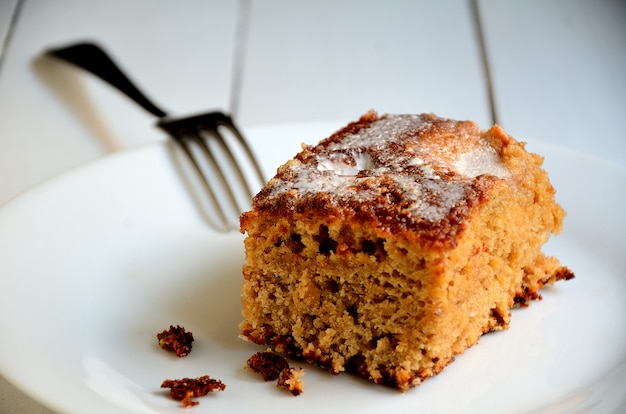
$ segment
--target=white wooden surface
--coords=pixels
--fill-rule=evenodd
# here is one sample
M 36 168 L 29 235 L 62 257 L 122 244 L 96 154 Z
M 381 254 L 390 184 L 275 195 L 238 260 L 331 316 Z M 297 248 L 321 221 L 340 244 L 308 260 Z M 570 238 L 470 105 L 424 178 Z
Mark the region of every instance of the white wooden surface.
M 578 149 L 626 165 L 626 2 L 622 0 L 531 0 L 525 1 L 503 0 L 480 0 L 497 107 L 500 122 L 513 135 L 530 139 L 543 140 Z
M 221 1 L 111 0 L 104 2 L 73 0 L 23 0 L 13 33 L 0 54 L 0 205 L 25 190 L 66 169 L 116 151 L 164 139 L 163 135 L 153 127 L 153 118 L 102 83 L 77 70 L 38 56 L 48 47 L 63 45 L 76 40 L 88 39 L 101 41 L 147 94 L 174 114 L 191 114 L 218 107 L 233 112 L 242 126 L 265 123 L 353 119 L 372 107 L 383 112 L 434 112 L 447 117 L 473 119 L 486 128 L 491 122 L 488 89 L 470 0 L 420 1 L 398 0 L 389 2 L 345 0 L 298 1 L 258 0 Z M 619 0 L 477 0 L 493 87 L 496 117 L 515 137 L 547 141 L 585 151 L 619 164 L 626 164 L 626 2 Z M 0 378 L 0 413 L 51 413 Z M 0 5 L 0 45 L 5 45 L 11 19 L 19 0 L 1 0 Z
M 2 56 L 4 47 L 9 31 L 11 22 L 13 18 L 14 12 L 16 11 L 17 7 L 18 0 L 7 0 L 0 2 L 0 56 Z
M 324 0 L 312 2 L 271 0 L 252 3 L 244 69 L 239 117 L 243 123 L 282 122 L 323 119 L 352 120 L 372 108 L 380 112 L 403 113 L 434 112 L 442 116 L 473 119 L 484 125 L 490 122 L 485 83 L 469 2 L 464 0 L 447 0 L 438 2 L 404 0 L 388 2 L 349 0 L 345 1 Z
M 237 10 L 237 2 L 208 2 L 200 0 L 188 0 L 182 6 L 166 0 L 154 1 L 145 0 L 129 2 L 117 0 L 103 3 L 77 0 L 25 0 L 0 71 L 0 204 L 24 190 L 59 172 L 110 152 L 162 139 L 163 135 L 153 126 L 155 119 L 119 93 L 92 76 L 50 58 L 41 58 L 41 54 L 49 47 L 57 47 L 81 40 L 96 40 L 104 45 L 129 75 L 153 99 L 173 114 L 191 114 L 213 108 L 222 108 L 229 104 Z

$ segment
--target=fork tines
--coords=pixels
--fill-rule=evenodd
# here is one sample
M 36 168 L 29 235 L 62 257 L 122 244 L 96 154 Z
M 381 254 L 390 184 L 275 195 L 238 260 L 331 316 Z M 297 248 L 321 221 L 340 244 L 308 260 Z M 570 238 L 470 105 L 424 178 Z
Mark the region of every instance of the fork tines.
M 226 231 L 237 228 L 239 215 L 250 207 L 250 201 L 257 191 L 266 183 L 260 166 L 247 142 L 230 117 L 222 112 L 212 112 L 195 116 L 175 120 L 161 119 L 157 125 L 168 133 L 180 146 L 191 162 L 216 211 L 218 218 Z

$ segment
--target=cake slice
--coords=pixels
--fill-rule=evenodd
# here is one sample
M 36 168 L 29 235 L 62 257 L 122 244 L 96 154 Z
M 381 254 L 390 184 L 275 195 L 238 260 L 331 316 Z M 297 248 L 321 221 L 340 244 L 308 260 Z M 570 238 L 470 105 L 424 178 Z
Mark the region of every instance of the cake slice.
M 540 297 L 539 291 L 544 285 L 575 276 L 555 258 L 545 256 L 540 250 L 551 234 L 560 232 L 565 211 L 555 202 L 554 191 L 539 155 L 529 153 L 498 125 L 483 131 L 474 122 L 443 119 L 431 114 L 411 115 L 381 115 L 371 111 L 318 144 L 306 147 L 283 166 L 253 200 L 252 210 L 241 215 L 241 232 L 247 234 L 242 297 L 244 319 L 240 326 L 242 338 L 319 365 L 333 372 L 352 371 L 377 383 L 389 383 L 404 391 L 442 370 L 458 354 L 477 342 L 482 334 L 509 327 L 510 309 Z

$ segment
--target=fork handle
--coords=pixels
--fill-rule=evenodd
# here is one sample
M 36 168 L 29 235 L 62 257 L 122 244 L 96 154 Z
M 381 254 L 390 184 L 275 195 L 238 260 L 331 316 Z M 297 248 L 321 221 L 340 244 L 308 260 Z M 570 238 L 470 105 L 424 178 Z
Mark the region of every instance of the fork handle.
M 167 114 L 150 101 L 130 80 L 119 68 L 103 49 L 93 43 L 85 42 L 57 49 L 48 50 L 46 54 L 59 58 L 75 65 L 97 76 L 119 90 L 137 103 L 149 112 L 160 118 L 164 118 Z

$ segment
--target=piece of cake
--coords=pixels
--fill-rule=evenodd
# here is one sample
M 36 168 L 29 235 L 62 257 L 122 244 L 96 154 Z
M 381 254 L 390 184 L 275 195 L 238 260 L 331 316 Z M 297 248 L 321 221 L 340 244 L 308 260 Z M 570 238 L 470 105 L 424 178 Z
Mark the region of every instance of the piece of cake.
M 539 155 L 526 152 L 523 146 L 497 125 L 485 131 L 472 122 L 443 119 L 431 114 L 379 116 L 371 111 L 315 146 L 308 146 L 283 166 L 253 200 L 252 210 L 241 215 L 241 232 L 247 234 L 242 298 L 244 319 L 240 326 L 242 338 L 319 365 L 333 372 L 352 371 L 377 383 L 388 383 L 404 390 L 439 372 L 458 354 L 477 342 L 483 333 L 508 328 L 511 308 L 540 297 L 538 291 L 546 284 L 573 277 L 573 273 L 540 250 L 551 234 L 560 232 L 565 211 L 555 202 L 554 191 Z
M 287 389 L 292 395 L 297 396 L 301 394 L 304 390 L 304 386 L 302 379 L 305 371 L 301 368 L 297 369 L 289 366 L 287 359 L 282 355 L 277 354 L 270 349 L 256 353 L 248 359 L 246 366 L 255 372 L 260 373 L 265 381 L 277 380 L 277 387 Z
M 304 391 L 304 383 L 302 382 L 302 378 L 304 375 L 304 370 L 301 368 L 297 368 L 290 367 L 283 370 L 280 375 L 277 382 L 277 387 L 287 389 L 293 396 L 297 396 L 301 395 Z
M 282 355 L 277 354 L 268 348 L 268 350 L 259 352 L 256 353 L 249 358 L 247 362 L 247 367 L 248 367 L 255 372 L 260 373 L 265 381 L 278 380 L 283 370 L 290 368 L 287 359 Z
M 169 329 L 161 332 L 156 335 L 160 347 L 168 351 L 174 352 L 177 357 L 184 357 L 188 356 L 192 349 L 192 344 L 194 340 L 192 332 L 186 331 L 184 327 L 170 325 Z
M 167 379 L 162 382 L 161 388 L 170 388 L 170 397 L 176 400 L 181 401 L 184 408 L 188 408 L 199 404 L 199 402 L 195 400 L 195 398 L 207 395 L 209 393 L 215 391 L 224 391 L 226 386 L 221 380 L 214 379 L 207 375 L 196 378 L 185 378 L 173 380 Z

